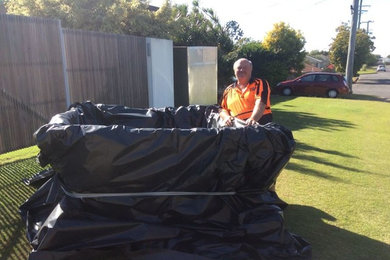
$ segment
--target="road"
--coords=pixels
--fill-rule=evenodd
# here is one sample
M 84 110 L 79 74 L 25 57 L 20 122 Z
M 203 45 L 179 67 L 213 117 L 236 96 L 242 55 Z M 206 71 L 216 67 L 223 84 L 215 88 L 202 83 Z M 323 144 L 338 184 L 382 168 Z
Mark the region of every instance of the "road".
M 368 95 L 377 97 L 390 102 L 390 67 L 389 65 L 386 72 L 379 72 L 375 74 L 364 74 L 360 76 L 358 82 L 353 85 L 352 89 L 354 94 Z

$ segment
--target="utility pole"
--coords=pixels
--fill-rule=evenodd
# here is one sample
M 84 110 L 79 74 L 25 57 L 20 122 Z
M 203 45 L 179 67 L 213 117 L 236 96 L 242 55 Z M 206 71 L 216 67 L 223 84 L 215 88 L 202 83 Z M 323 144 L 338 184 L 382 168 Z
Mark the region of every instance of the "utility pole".
M 366 23 L 367 25 L 366 29 L 366 33 L 369 34 L 369 24 L 375 21 L 370 20 L 368 21 L 360 22 L 362 23 Z
M 360 0 L 359 6 L 358 11 L 359 9 L 358 24 L 358 29 L 360 29 L 361 20 L 362 10 L 362 4 L 363 0 Z
M 352 16 L 352 21 L 350 34 L 348 52 L 346 68 L 346 73 L 347 83 L 350 90 L 350 93 L 352 93 L 352 82 L 353 72 L 354 58 L 355 48 L 356 38 L 357 24 L 359 12 L 359 0 L 353 0 L 353 6 L 351 6 Z
M 368 11 L 369 10 L 363 10 L 363 7 L 371 7 L 371 5 L 363 5 L 363 0 L 360 0 L 359 6 L 358 10 L 359 10 L 358 16 L 358 20 L 357 27 L 359 29 L 361 28 L 361 24 L 363 23 L 367 23 L 365 22 L 361 22 L 361 18 L 362 14 Z

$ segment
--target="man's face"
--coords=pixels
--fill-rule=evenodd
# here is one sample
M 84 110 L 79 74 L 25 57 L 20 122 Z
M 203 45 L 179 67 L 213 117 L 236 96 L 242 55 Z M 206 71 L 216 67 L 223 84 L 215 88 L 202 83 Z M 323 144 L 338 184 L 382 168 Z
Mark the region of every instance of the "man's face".
M 251 76 L 252 69 L 251 65 L 248 61 L 242 60 L 237 65 L 234 70 L 236 78 L 240 81 L 249 81 L 249 80 Z

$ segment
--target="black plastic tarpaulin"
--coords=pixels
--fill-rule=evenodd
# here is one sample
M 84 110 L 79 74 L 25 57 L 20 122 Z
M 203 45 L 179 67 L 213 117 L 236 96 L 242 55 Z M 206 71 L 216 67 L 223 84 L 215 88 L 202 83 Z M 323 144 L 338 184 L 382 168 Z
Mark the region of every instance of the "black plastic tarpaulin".
M 55 174 L 43 185 L 20 208 L 21 215 L 26 222 L 28 238 L 33 248 L 29 259 L 311 259 L 311 247 L 305 240 L 288 232 L 284 226 L 283 209 L 286 205 L 275 193 L 268 190 L 290 158 L 295 148 L 295 143 L 290 131 L 275 123 L 264 126 L 238 127 L 221 127 L 216 106 L 193 106 L 174 108 L 161 108 L 137 109 L 116 105 L 85 103 L 73 105 L 68 111 L 54 116 L 48 124 L 42 126 L 34 135 L 40 149 L 39 160 L 42 167 L 49 163 Z

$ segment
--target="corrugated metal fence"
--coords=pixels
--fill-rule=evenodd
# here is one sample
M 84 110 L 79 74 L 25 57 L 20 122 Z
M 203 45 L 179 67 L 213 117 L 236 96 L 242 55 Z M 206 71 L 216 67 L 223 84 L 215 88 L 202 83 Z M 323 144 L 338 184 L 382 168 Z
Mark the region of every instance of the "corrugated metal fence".
M 28 146 L 34 144 L 33 133 L 41 125 L 48 122 L 54 114 L 65 111 L 68 103 L 80 102 L 86 100 L 90 100 L 96 103 L 102 103 L 123 104 L 134 107 L 148 107 L 147 67 L 146 58 L 146 39 L 142 37 L 130 36 L 66 29 L 62 29 L 59 20 L 26 17 L 7 15 L 0 15 L 0 153 Z

